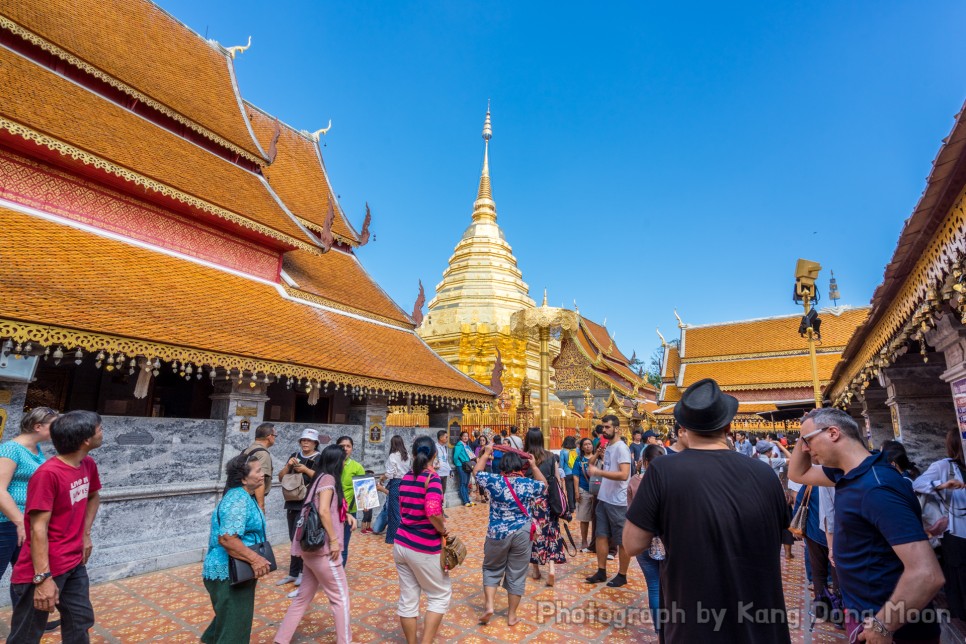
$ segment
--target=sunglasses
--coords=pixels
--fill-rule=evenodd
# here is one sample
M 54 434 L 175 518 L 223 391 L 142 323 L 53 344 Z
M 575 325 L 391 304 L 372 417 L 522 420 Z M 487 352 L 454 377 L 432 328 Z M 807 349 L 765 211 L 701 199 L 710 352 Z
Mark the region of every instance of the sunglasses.
M 815 437 L 821 433 L 821 432 L 825 431 L 832 426 L 828 427 L 822 428 L 812 432 L 807 435 L 800 436 L 800 439 L 806 447 L 810 446 L 808 440 Z

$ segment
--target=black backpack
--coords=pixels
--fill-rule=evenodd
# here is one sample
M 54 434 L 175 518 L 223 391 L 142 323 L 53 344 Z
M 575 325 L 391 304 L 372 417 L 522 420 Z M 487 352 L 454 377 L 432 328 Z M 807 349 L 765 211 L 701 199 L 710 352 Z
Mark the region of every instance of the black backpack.
M 548 505 L 549 511 L 552 517 L 562 519 L 568 522 L 572 519 L 572 514 L 570 510 L 566 494 L 560 486 L 558 477 L 556 476 L 557 462 L 557 457 L 553 458 L 553 467 L 551 471 L 551 476 L 548 477 Z

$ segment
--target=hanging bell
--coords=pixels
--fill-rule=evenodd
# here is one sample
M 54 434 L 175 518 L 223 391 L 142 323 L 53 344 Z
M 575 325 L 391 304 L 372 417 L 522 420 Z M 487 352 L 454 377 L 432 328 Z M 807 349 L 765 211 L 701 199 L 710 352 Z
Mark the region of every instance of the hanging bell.
M 75 365 L 79 366 L 82 362 L 83 357 L 83 353 L 81 349 L 79 347 L 74 354 L 75 360 L 74 359 Z
M 54 363 L 55 365 L 59 365 L 64 356 L 64 352 L 59 345 L 53 353 Z
M 26 353 L 30 353 L 32 350 L 32 343 L 28 341 L 25 347 L 25 351 Z
M 47 361 L 50 355 L 50 349 L 48 346 L 45 350 L 44 355 L 44 361 Z

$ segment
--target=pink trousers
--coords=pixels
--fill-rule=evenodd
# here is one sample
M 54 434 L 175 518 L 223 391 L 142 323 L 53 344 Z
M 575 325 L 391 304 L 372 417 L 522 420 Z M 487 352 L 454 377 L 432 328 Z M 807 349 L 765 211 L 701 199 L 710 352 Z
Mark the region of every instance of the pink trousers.
M 326 595 L 334 615 L 337 640 L 338 644 L 349 644 L 351 639 L 349 591 L 345 572 L 340 557 L 333 561 L 329 556 L 316 552 L 304 552 L 302 556 L 303 560 L 303 580 L 298 593 L 286 613 L 274 640 L 278 644 L 289 644 L 301 620 L 315 596 L 320 586 Z

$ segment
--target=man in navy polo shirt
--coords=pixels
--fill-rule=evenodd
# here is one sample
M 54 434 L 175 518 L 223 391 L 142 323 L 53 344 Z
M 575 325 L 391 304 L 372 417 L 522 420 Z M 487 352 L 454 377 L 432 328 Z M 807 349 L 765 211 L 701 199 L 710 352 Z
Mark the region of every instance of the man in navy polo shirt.
M 803 417 L 801 436 L 789 462 L 789 479 L 807 485 L 835 487 L 835 515 L 833 556 L 846 610 L 846 628 L 849 635 L 858 630 L 857 641 L 879 643 L 900 642 L 939 642 L 940 627 L 931 601 L 944 583 L 942 572 L 922 527 L 920 506 L 907 481 L 877 452 L 869 454 L 856 422 L 843 411 L 831 407 L 811 411 Z

